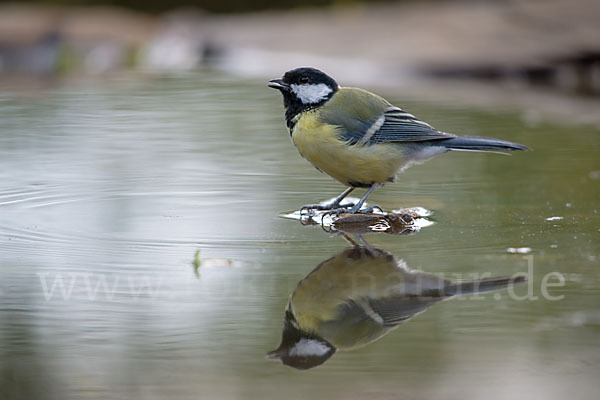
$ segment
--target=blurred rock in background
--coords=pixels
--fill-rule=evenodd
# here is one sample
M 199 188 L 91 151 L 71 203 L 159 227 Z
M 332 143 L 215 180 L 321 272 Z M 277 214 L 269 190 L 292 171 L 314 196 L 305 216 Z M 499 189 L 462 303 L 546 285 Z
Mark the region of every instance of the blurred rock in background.
M 31 5 L 9 4 L 0 6 L 0 74 L 28 74 L 32 73 L 55 74 L 59 72 L 69 72 L 102 73 L 134 66 L 135 52 L 145 43 L 155 30 L 156 18 L 121 9 L 101 7 L 91 9 L 85 8 L 53 8 Z
M 164 15 L 160 20 L 151 38 L 141 46 L 138 60 L 140 67 L 151 70 L 166 71 L 191 70 L 200 66 L 202 62 L 205 48 L 203 29 L 203 14 L 195 10 L 180 10 Z
M 600 91 L 600 0 L 421 1 L 397 2 L 336 2 L 315 0 L 311 4 L 327 6 L 319 8 L 293 8 L 297 2 L 286 2 L 292 9 L 243 13 L 213 14 L 189 8 L 154 14 L 103 6 L 74 7 L 11 3 L 0 5 L 0 76 L 29 75 L 105 74 L 130 69 L 164 73 L 193 70 L 206 64 L 235 73 L 259 77 L 277 76 L 287 69 L 301 65 L 314 65 L 326 70 L 340 80 L 356 84 L 401 86 L 415 80 L 444 80 L 448 82 L 491 82 L 509 87 L 531 87 L 561 93 L 599 97 Z M 245 6 L 238 1 L 198 1 L 212 11 L 231 11 L 281 8 L 282 3 L 264 0 Z M 169 10 L 175 3 L 153 2 L 138 5 L 134 2 L 122 3 L 145 10 Z M 89 2 L 73 0 L 64 4 L 83 4 Z

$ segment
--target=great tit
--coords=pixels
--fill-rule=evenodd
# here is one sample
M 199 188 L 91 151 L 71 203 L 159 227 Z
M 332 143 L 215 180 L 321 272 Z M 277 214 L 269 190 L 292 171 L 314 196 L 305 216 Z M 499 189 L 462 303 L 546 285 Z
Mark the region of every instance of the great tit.
M 422 271 L 408 269 L 406 263 L 386 251 L 368 246 L 356 245 L 323 262 L 299 282 L 289 299 L 285 312 L 281 343 L 277 349 L 267 354 L 268 358 L 281 361 L 286 365 L 299 369 L 309 369 L 320 365 L 329 359 L 336 351 L 354 349 L 377 340 L 409 319 L 423 312 L 435 304 L 458 295 L 466 295 L 502 289 L 525 280 L 523 276 L 513 278 L 501 277 L 472 281 L 452 282 Z
M 412 165 L 421 163 L 435 156 L 450 150 L 496 152 L 507 150 L 530 150 L 527 146 L 493 138 L 466 136 L 458 136 L 440 131 L 379 96 L 359 88 L 340 87 L 335 80 L 320 70 L 308 66 L 287 71 L 281 79 L 270 80 L 267 86 L 279 90 L 283 95 L 286 122 L 293 142 L 301 154 L 319 170 L 331 176 L 348 188 L 329 204 L 308 206 L 317 209 L 336 209 L 340 212 L 358 213 L 366 199 L 376 188 L 387 182 L 393 182 L 397 174 Z M 364 196 L 354 205 L 341 204 L 342 200 L 356 188 L 369 188 Z

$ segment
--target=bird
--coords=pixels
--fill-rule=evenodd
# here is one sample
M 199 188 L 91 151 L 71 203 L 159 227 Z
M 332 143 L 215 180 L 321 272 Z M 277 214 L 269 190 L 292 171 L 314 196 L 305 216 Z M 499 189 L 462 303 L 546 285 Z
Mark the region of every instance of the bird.
M 436 304 L 459 295 L 470 295 L 503 289 L 527 280 L 521 273 L 512 277 L 499 277 L 468 281 L 449 281 L 435 274 L 409 269 L 404 261 L 384 250 L 355 242 L 353 247 L 345 249 L 320 264 L 297 284 L 286 305 L 280 346 L 266 355 L 268 359 L 280 361 L 285 365 L 298 369 L 309 369 L 321 365 L 333 356 L 337 350 L 352 350 L 376 341 L 405 322 Z
M 300 67 L 286 72 L 283 77 L 268 81 L 268 86 L 282 92 L 286 124 L 293 143 L 303 157 L 319 170 L 327 174 L 347 187 L 342 193 L 329 203 L 307 205 L 301 209 L 331 210 L 337 213 L 352 213 L 372 211 L 374 207 L 361 209 L 368 196 L 379 187 L 389 182 L 394 182 L 398 173 L 415 164 L 419 164 L 431 158 L 451 150 L 460 151 L 497 152 L 532 149 L 524 145 L 494 138 L 470 136 L 459 136 L 441 131 L 381 97 L 364 89 L 340 86 L 332 77 L 314 67 Z M 356 188 L 367 188 L 366 193 L 357 203 L 341 203 Z

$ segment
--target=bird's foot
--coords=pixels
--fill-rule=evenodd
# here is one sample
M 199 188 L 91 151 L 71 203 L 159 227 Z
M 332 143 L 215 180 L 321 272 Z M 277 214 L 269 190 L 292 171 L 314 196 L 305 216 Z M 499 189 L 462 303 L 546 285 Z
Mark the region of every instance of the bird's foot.
M 328 204 L 313 204 L 302 206 L 299 211 L 301 216 L 304 215 L 313 215 L 315 211 L 326 211 L 330 212 L 331 211 L 344 210 L 349 209 L 355 206 L 355 203 L 346 203 L 342 204 L 330 203 Z
M 372 206 L 362 209 L 360 208 L 356 209 L 357 204 L 351 207 L 352 208 L 346 207 L 342 207 L 330 210 L 324 213 L 322 216 L 323 220 L 327 217 L 338 217 L 342 214 L 367 214 L 372 213 L 376 210 L 381 213 L 384 213 L 383 209 L 379 206 L 375 205 L 376 206 Z
M 328 210 L 324 213 L 322 215 L 323 218 L 333 216 L 338 216 L 341 214 L 347 213 L 351 213 L 351 208 L 349 207 L 339 207 L 341 208 L 330 209 Z
M 375 206 L 371 206 L 364 209 L 358 210 L 357 213 L 364 213 L 364 214 L 368 213 L 372 213 L 376 210 L 381 213 L 385 213 L 383 209 L 379 206 L 377 205 L 373 205 Z

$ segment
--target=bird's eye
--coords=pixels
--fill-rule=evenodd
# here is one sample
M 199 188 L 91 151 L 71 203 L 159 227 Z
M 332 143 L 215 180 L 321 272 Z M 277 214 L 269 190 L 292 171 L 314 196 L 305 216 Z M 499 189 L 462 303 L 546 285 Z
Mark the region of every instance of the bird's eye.
M 305 76 L 304 76 L 300 78 L 300 82 L 306 84 L 304 83 L 309 83 L 309 78 Z

